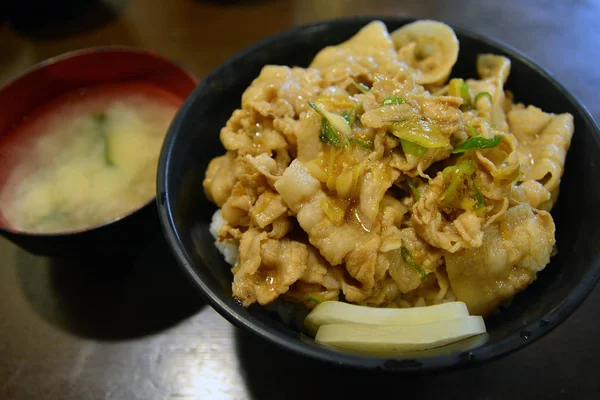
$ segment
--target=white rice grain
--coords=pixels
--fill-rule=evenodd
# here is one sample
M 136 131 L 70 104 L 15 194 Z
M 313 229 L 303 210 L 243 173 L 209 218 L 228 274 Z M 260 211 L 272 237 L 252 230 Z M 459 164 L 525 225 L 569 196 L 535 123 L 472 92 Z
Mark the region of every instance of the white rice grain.
M 215 241 L 215 245 L 219 251 L 224 257 L 225 261 L 232 266 L 236 265 L 239 259 L 239 241 L 232 239 L 227 239 L 220 241 L 218 239 L 218 234 L 221 229 L 226 223 L 225 219 L 222 216 L 220 209 L 213 214 L 213 215 L 209 230 Z

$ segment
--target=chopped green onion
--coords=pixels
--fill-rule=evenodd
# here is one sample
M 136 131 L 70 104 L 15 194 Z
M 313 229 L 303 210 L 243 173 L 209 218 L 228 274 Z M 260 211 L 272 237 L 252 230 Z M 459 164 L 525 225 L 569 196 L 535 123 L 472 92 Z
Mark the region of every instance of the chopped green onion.
M 320 139 L 322 142 L 331 144 L 337 147 L 346 147 L 349 143 L 348 136 L 352 134 L 352 129 L 346 120 L 342 116 L 320 109 L 314 102 L 308 102 L 309 106 L 314 109 L 317 113 L 323 117 L 321 128 Z
M 113 166 L 115 165 L 114 161 L 111 156 L 109 139 L 106 130 L 106 126 L 105 126 L 107 118 L 105 112 L 93 113 L 92 117 L 97 126 L 97 129 L 101 136 L 104 144 L 104 161 L 107 166 Z
M 475 167 L 471 160 L 465 160 L 459 164 L 447 167 L 442 171 L 443 178 L 446 179 L 452 174 L 470 174 L 475 171 Z
M 106 120 L 106 114 L 103 112 L 97 112 L 99 113 L 94 113 L 93 112 L 92 117 L 97 124 L 101 124 L 105 122 Z
M 326 118 L 326 116 L 324 112 L 320 109 L 318 108 L 314 102 L 309 101 L 308 103 L 311 108 L 312 108 L 320 115 L 324 118 Z
M 328 131 L 331 127 L 326 119 L 322 119 L 321 124 L 320 136 L 319 137 L 320 141 L 324 143 L 328 143 L 329 141 L 329 133 Z
M 461 96 L 464 100 L 465 98 L 465 104 L 467 107 L 471 107 L 471 101 L 469 91 L 469 89 L 466 83 L 463 83 L 460 88 L 461 92 Z
M 341 223 L 344 218 L 345 210 L 338 205 L 333 202 L 328 198 L 322 198 L 320 204 L 321 208 L 328 218 L 331 221 L 335 223 Z
M 448 88 L 448 94 L 451 96 L 460 97 L 464 100 L 464 104 L 467 108 L 471 107 L 471 102 L 468 85 L 464 81 L 464 80 L 459 78 L 455 78 L 450 80 Z
M 359 110 L 363 107 L 363 103 L 359 103 L 351 110 L 350 114 L 354 123 L 357 122 L 357 114 Z
M 391 105 L 408 104 L 408 100 L 406 98 L 399 96 L 394 95 L 384 98 L 381 105 L 384 106 Z
M 427 274 L 422 268 L 422 267 L 414 263 L 410 258 L 411 257 L 409 252 L 407 248 L 403 246 L 402 246 L 400 251 L 401 255 L 402 258 L 405 263 L 417 271 L 421 276 L 424 280 L 427 276 Z
M 502 135 L 497 135 L 493 138 L 489 139 L 479 136 L 470 138 L 466 141 L 454 149 L 453 154 L 463 153 L 469 150 L 476 149 L 484 149 L 491 148 L 495 147 L 499 145 L 502 139 Z
M 335 130 L 335 131 L 340 133 L 341 139 L 347 143 L 346 137 L 352 135 L 352 129 L 350 126 L 342 116 L 335 114 L 324 109 L 320 109 L 316 104 L 312 102 L 308 102 L 309 106 L 312 108 L 324 118 L 328 121 Z M 322 104 L 320 105 L 324 108 Z
M 353 86 L 355 86 L 360 92 L 365 93 L 369 92 L 370 88 L 362 83 L 358 83 L 354 81 L 352 81 Z
M 458 188 L 459 184 L 464 180 L 464 176 L 469 176 L 475 171 L 475 167 L 471 161 L 465 161 L 455 166 L 451 166 L 446 168 L 442 171 L 442 175 L 445 180 L 452 175 L 450 183 L 446 189 L 443 194 L 444 200 L 447 204 L 451 205 L 455 201 Z
M 420 157 L 424 155 L 427 151 L 427 148 L 424 147 L 412 142 L 402 139 L 400 139 L 401 146 L 404 153 L 407 154 L 412 155 L 416 157 Z
M 481 192 L 477 186 L 474 179 L 472 179 L 472 182 L 476 200 L 477 202 L 477 209 L 479 209 L 483 207 L 484 205 L 484 200 L 483 196 Z
M 318 304 L 322 303 L 323 302 L 319 300 L 312 296 L 308 296 L 307 299 L 312 301 Z
M 476 94 L 476 95 L 474 98 L 473 105 L 476 105 L 479 99 L 483 97 L 488 97 L 491 103 L 492 101 L 492 95 L 488 92 L 484 91 Z
M 345 147 L 343 143 L 341 142 L 337 133 L 331 125 L 326 119 L 322 119 L 321 130 L 319 138 L 321 142 L 330 144 L 336 147 Z
M 359 110 L 363 105 L 362 103 L 359 103 L 355 105 L 351 111 L 345 111 L 341 114 L 342 116 L 350 126 L 353 126 L 357 122 L 357 114 Z
M 371 150 L 372 148 L 373 147 L 366 142 L 360 140 L 353 137 L 349 139 L 351 140 L 350 141 L 354 142 L 360 146 L 366 149 Z
M 476 129 L 470 124 L 469 125 L 468 123 L 467 128 L 471 136 L 474 137 L 479 136 L 479 135 Z
M 341 115 L 346 121 L 349 125 L 352 125 L 354 121 L 353 122 L 351 114 L 347 111 L 343 111 Z
M 30 225 L 33 228 L 37 227 L 41 225 L 46 224 L 52 222 L 65 220 L 66 215 L 60 211 L 54 210 L 49 213 L 41 217 L 34 223 Z
M 425 148 L 439 148 L 449 146 L 450 144 L 449 138 L 444 135 L 433 123 L 427 120 L 414 118 L 411 118 L 406 120 L 400 121 L 393 124 L 390 131 L 394 136 L 416 144 Z
M 104 148 L 104 156 L 105 164 L 108 166 L 114 166 L 115 164 L 113 160 L 112 159 L 110 152 L 110 148 L 109 139 L 106 133 L 103 134 Z
M 420 197 L 420 193 L 418 189 L 411 178 L 409 177 L 406 178 L 407 184 L 413 195 L 415 199 L 415 202 L 419 201 Z

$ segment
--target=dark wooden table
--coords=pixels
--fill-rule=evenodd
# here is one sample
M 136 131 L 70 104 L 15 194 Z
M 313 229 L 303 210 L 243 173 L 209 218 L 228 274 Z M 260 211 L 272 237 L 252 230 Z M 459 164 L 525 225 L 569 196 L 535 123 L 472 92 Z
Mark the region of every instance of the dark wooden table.
M 600 399 L 600 324 L 600 288 L 563 324 L 541 340 L 517 353 L 475 369 L 424 376 L 377 376 L 326 367 L 282 351 L 236 329 L 204 303 L 179 270 L 158 233 L 154 242 L 134 260 L 108 260 L 100 268 L 89 260 L 77 261 L 56 260 L 33 256 L 0 239 L 0 399 L 243 399 L 389 398 L 566 399 Z M 600 88 L 600 2 L 590 0 L 525 2 L 518 0 L 493 1 L 391 0 L 283 0 L 279 1 L 105 0 L 72 11 L 51 10 L 36 18 L 27 12 L 0 22 L 0 83 L 39 60 L 81 47 L 101 45 L 132 45 L 153 49 L 182 62 L 201 77 L 242 48 L 266 36 L 300 23 L 347 15 L 368 14 L 409 15 L 439 19 L 500 39 L 521 50 L 548 68 L 587 105 L 596 119 L 600 119 L 600 102 L 595 99 Z M 19 0 L 27 8 L 32 0 Z

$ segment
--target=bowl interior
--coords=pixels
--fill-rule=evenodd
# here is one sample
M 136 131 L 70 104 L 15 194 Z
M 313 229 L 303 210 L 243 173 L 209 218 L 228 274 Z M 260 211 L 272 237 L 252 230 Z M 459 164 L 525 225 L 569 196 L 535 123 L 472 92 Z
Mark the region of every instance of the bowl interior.
M 600 178 L 595 172 L 596 157 L 600 152 L 599 131 L 589 113 L 547 73 L 512 49 L 461 29 L 456 29 L 460 44 L 459 58 L 452 75 L 465 78 L 476 77 L 475 60 L 479 53 L 494 53 L 508 56 L 512 61 L 511 75 L 506 85 L 514 94 L 516 101 L 537 106 L 548 112 L 570 112 L 575 118 L 575 133 L 567 160 L 566 172 L 561 183 L 561 196 L 552 213 L 557 227 L 558 254 L 528 289 L 515 297 L 511 306 L 495 315 L 487 321 L 489 336 L 482 342 L 472 343 L 472 348 L 462 347 L 400 355 L 363 356 L 321 346 L 283 323 L 273 314 L 258 306 L 246 309 L 235 303 L 231 296 L 231 272 L 215 248 L 208 228 L 215 206 L 204 197 L 202 182 L 208 162 L 225 151 L 219 141 L 219 132 L 234 109 L 239 107 L 242 93 L 266 64 L 307 66 L 313 57 L 321 48 L 346 40 L 374 18 L 360 17 L 302 26 L 266 39 L 227 61 L 200 84 L 182 107 L 169 132 L 162 151 L 159 167 L 158 186 L 160 198 L 160 216 L 167 238 L 185 269 L 217 310 L 236 325 L 246 328 L 280 345 L 318 359 L 348 366 L 389 370 L 423 370 L 476 363 L 505 354 L 533 341 L 564 320 L 585 297 L 598 279 L 600 268 L 599 261 L 600 231 L 596 229 L 596 205 L 600 200 Z M 391 31 L 413 20 L 409 19 L 379 17 Z

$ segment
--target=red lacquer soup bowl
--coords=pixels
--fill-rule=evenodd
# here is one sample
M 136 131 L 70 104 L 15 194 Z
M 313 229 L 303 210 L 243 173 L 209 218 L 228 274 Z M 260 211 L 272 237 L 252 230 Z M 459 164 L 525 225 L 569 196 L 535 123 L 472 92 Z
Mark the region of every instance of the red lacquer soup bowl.
M 0 89 L 0 194 L 5 193 L 20 183 L 20 177 L 16 178 L 14 173 L 17 167 L 28 169 L 24 163 L 36 164 L 31 157 L 20 157 L 39 140 L 43 139 L 44 124 L 56 118 L 53 114 L 54 110 L 80 107 L 85 103 L 102 104 L 109 97 L 127 96 L 131 93 L 170 102 L 175 111 L 197 85 L 197 79 L 183 67 L 163 56 L 147 50 L 118 47 L 103 47 L 86 49 L 65 54 L 42 62 L 25 71 Z M 159 230 L 155 196 L 116 215 L 110 215 L 104 220 L 86 225 L 43 233 L 13 224 L 7 216 L 6 208 L 0 203 L 0 234 L 29 252 L 53 256 L 63 256 L 81 254 L 109 254 L 135 248 Z M 66 124 L 71 123 L 66 116 Z M 144 152 L 144 148 L 134 150 Z

